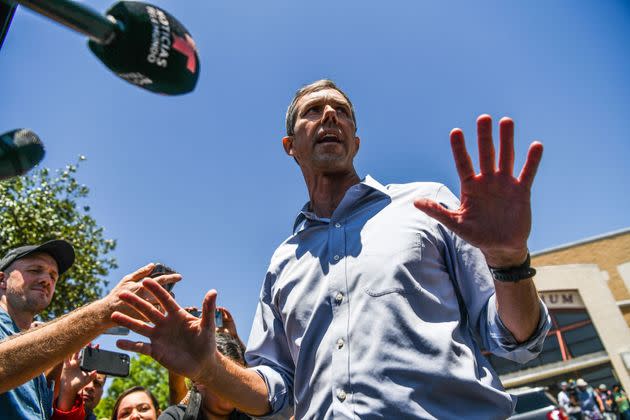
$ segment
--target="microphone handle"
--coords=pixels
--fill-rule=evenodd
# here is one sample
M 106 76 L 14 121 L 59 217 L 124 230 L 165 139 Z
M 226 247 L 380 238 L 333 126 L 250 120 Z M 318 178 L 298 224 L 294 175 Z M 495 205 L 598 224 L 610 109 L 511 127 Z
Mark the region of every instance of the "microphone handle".
M 100 44 L 108 44 L 115 38 L 117 30 L 121 29 L 116 21 L 113 21 L 90 8 L 71 0 L 12 0 L 18 3 L 69 28 L 81 33 L 87 36 L 94 41 Z
M 0 49 L 1 49 L 5 38 L 8 31 L 14 14 L 17 7 L 17 4 L 8 4 L 0 0 Z

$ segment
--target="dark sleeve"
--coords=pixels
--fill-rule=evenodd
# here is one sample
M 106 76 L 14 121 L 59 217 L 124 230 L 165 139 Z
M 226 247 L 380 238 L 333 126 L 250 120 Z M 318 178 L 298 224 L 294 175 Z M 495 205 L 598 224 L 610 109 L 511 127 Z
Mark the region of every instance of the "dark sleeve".
M 186 406 L 182 405 L 174 405 L 169 407 L 160 414 L 158 420 L 180 420 L 184 419 L 185 409 Z

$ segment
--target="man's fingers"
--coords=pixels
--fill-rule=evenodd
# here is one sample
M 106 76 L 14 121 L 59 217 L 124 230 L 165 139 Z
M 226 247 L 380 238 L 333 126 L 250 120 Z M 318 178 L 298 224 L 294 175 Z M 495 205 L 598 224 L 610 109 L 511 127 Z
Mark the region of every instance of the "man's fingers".
M 151 356 L 151 344 L 142 342 L 121 339 L 116 342 L 117 347 L 123 350 L 130 351 L 147 355 Z
M 202 306 L 201 327 L 204 330 L 215 331 L 215 322 L 214 315 L 216 307 L 216 302 L 217 294 L 216 290 L 210 290 L 205 296 Z
M 432 200 L 422 198 L 414 200 L 414 206 L 436 220 L 441 223 L 449 229 L 457 233 L 457 227 L 456 212 L 450 211 L 438 203 Z
M 514 123 L 512 119 L 505 117 L 499 121 L 500 139 L 499 166 L 499 171 L 508 174 L 512 176 L 514 164 Z
M 153 278 L 156 282 L 163 286 L 163 287 L 168 284 L 174 284 L 180 281 L 182 278 L 181 274 L 177 273 L 169 273 L 171 274 L 166 274 L 156 277 Z M 170 296 L 174 298 L 174 293 L 169 292 Z
M 542 158 L 543 151 L 543 147 L 542 143 L 535 141 L 530 146 L 528 152 L 526 161 L 521 172 L 519 176 L 519 181 L 525 185 L 529 189 L 531 189 L 538 167 Z
M 143 322 L 142 322 L 120 312 L 115 312 L 111 315 L 111 319 L 118 324 L 122 326 L 126 327 L 135 332 L 146 337 L 152 336 L 153 328 Z
M 465 143 L 464 135 L 461 129 L 455 127 L 450 134 L 450 140 L 452 152 L 455 162 L 459 177 L 462 182 L 475 176 L 474 168 L 470 157 L 467 151 Z
M 123 280 L 128 281 L 138 281 L 148 276 L 151 272 L 155 265 L 154 263 L 150 263 L 140 268 L 134 272 L 127 275 L 123 278 Z
M 166 275 L 158 277 L 154 279 L 148 278 L 144 280 L 142 284 L 150 293 L 154 295 L 162 307 L 167 313 L 172 314 L 182 309 L 168 291 L 160 285 L 171 281 L 165 281 L 171 278 L 177 278 L 177 282 L 182 277 L 177 274 L 172 275 Z
M 132 293 L 128 292 L 124 292 L 120 294 L 120 299 L 127 303 L 130 306 L 149 321 L 155 324 L 157 324 L 164 320 L 165 316 L 156 308 L 152 304 L 148 302 L 144 299 Z
M 495 170 L 495 152 L 492 135 L 492 120 L 490 116 L 486 114 L 484 114 L 478 117 L 477 122 L 478 145 L 480 170 L 482 174 L 492 174 Z

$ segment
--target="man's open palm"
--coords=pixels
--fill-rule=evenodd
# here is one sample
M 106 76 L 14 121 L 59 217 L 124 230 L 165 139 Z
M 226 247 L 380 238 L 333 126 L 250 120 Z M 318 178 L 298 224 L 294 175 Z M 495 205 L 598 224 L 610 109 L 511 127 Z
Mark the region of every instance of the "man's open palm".
M 531 215 L 530 192 L 536 172 L 542 157 L 543 147 L 540 142 L 533 142 L 529 148 L 526 161 L 518 177 L 514 177 L 514 122 L 508 118 L 504 118 L 499 122 L 500 142 L 498 168 L 495 162 L 495 151 L 492 134 L 492 121 L 490 115 L 481 115 L 477 121 L 480 173 L 476 174 L 465 145 L 464 135 L 461 129 L 453 129 L 450 134 L 451 146 L 461 185 L 461 206 L 455 210 L 449 210 L 432 200 L 426 199 L 417 199 L 414 203 L 416 207 L 437 220 L 466 241 L 481 249 L 489 265 L 500 267 L 519 265 L 524 261 L 527 253 L 527 241 L 531 227 Z
M 176 373 L 194 380 L 201 375 L 208 374 L 216 354 L 214 315 L 216 300 L 216 291 L 208 292 L 204 299 L 201 318 L 194 317 L 179 306 L 170 294 L 152 279 L 144 279 L 143 285 L 157 300 L 166 313 L 162 313 L 146 300 L 133 293 L 125 292 L 120 298 L 150 321 L 153 326 L 116 311 L 112 316 L 112 320 L 150 339 L 150 343 L 125 340 L 119 340 L 117 344 L 121 349 L 133 351 L 151 356 L 163 366 Z

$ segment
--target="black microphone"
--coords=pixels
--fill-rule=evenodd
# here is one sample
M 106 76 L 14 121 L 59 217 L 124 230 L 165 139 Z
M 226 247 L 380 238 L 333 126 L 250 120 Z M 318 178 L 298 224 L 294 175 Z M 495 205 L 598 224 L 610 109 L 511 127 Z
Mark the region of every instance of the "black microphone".
M 4 180 L 16 176 L 25 174 L 42 160 L 45 154 L 43 144 L 37 135 L 29 129 L 16 129 L 0 135 L 0 180 Z
M 134 1 L 122 1 L 115 4 L 108 10 L 106 17 L 83 5 L 70 0 L 14 0 L 18 3 L 63 25 L 88 36 L 90 49 L 109 69 L 125 80 L 140 87 L 156 93 L 175 95 L 188 93 L 195 88 L 199 73 L 199 59 L 193 38 L 180 22 L 161 8 L 146 3 Z

